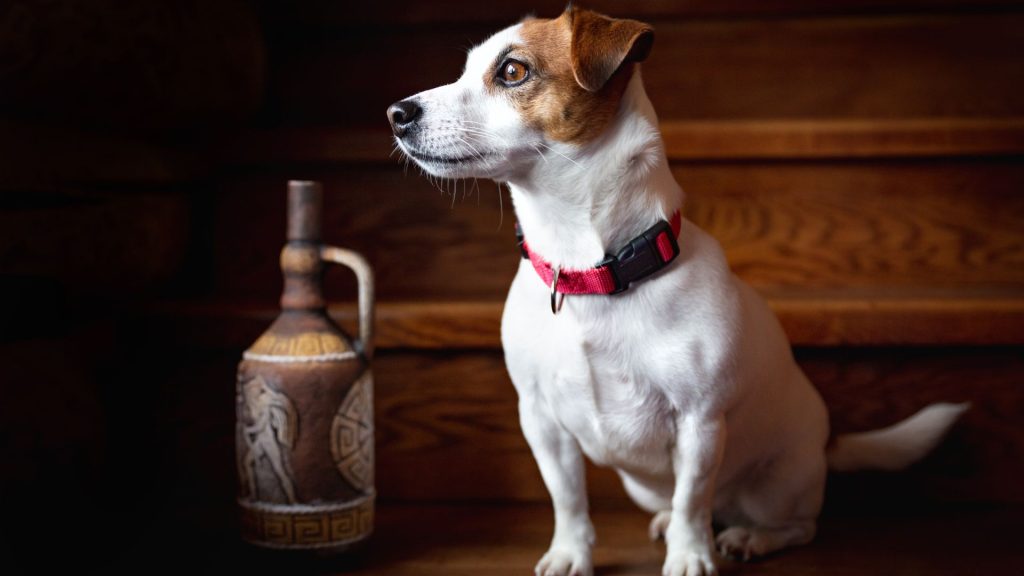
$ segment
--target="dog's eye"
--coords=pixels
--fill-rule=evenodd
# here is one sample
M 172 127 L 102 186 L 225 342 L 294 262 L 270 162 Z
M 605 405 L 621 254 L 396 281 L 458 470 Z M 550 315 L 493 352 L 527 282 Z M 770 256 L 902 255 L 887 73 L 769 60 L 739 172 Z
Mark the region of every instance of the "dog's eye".
M 509 87 L 518 85 L 525 81 L 529 75 L 529 70 L 524 63 L 514 60 L 506 60 L 500 68 L 498 76 L 502 83 Z

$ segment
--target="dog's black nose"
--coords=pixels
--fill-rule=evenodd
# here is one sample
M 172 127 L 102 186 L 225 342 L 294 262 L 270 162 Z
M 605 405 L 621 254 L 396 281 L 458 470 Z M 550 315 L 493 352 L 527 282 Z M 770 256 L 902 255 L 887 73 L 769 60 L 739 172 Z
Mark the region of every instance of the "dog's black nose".
M 404 100 L 391 105 L 388 109 L 388 117 L 395 135 L 400 137 L 404 135 L 422 114 L 422 109 L 414 100 Z

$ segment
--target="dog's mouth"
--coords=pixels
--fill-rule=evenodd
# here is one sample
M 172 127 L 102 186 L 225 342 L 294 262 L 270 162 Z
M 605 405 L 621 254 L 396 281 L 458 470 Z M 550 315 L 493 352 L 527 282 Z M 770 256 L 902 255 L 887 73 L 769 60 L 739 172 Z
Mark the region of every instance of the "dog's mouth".
M 495 154 L 491 152 L 478 152 L 470 155 L 462 156 L 439 156 L 422 153 L 405 146 L 404 151 L 412 158 L 418 162 L 439 165 L 451 166 L 476 163 L 491 159 Z

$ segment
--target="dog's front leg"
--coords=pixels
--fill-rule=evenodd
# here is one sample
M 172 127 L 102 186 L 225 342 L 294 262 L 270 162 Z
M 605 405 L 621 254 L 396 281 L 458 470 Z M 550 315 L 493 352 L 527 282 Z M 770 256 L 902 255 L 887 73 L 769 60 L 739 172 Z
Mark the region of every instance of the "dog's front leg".
M 675 482 L 670 520 L 666 532 L 667 557 L 663 569 L 663 576 L 705 576 L 717 573 L 712 557 L 713 549 L 713 537 L 711 520 L 715 482 L 724 450 L 726 430 L 724 418 L 693 414 L 680 416 L 677 421 L 676 442 L 672 453 Z
M 576 440 L 554 420 L 539 398 L 522 398 L 519 404 L 521 426 L 532 451 L 552 500 L 554 509 L 555 527 L 550 548 L 534 568 L 537 576 L 591 576 L 593 572 L 591 550 L 594 543 L 594 531 L 589 517 L 583 456 Z

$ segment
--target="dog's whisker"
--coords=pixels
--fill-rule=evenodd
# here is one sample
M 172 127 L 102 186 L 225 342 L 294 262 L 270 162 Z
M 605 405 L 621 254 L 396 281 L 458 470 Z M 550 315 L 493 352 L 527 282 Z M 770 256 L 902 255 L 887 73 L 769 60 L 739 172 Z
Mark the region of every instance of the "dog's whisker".
M 483 129 L 487 129 L 488 125 L 484 122 L 468 119 L 460 119 L 459 121 L 460 125 L 469 125 L 477 127 Z
M 482 162 L 486 160 L 483 154 L 475 147 L 469 142 L 461 138 L 457 137 L 455 138 L 468 147 L 470 152 L 474 155 Z
M 469 133 L 482 136 L 495 140 L 501 140 L 501 136 L 499 134 L 478 128 L 470 127 L 463 127 L 458 130 L 465 133 Z
M 501 182 L 496 182 L 498 198 L 499 200 L 499 222 L 498 227 L 499 231 L 502 228 L 504 215 L 503 208 L 503 200 L 501 186 Z
M 471 135 L 480 136 L 497 141 L 501 140 L 500 136 L 484 128 L 482 122 L 462 119 L 456 122 L 462 132 L 467 135 Z M 542 141 L 526 143 L 534 149 L 543 160 L 547 162 L 547 158 L 538 147 L 539 146 L 554 153 L 577 166 L 581 166 L 577 161 Z M 476 152 L 470 143 L 463 139 L 456 136 L 455 138 L 467 145 Z
M 493 142 L 501 142 L 501 139 L 499 135 L 487 132 L 482 131 L 472 128 L 461 128 L 460 132 L 467 135 L 480 136 L 484 137 L 488 139 Z
M 582 167 L 578 162 L 569 157 L 555 149 L 549 145 L 543 142 L 536 142 L 540 145 L 554 153 L 569 161 L 578 167 Z
M 481 123 L 473 123 L 477 125 L 473 125 L 460 124 L 459 129 L 466 132 L 470 132 L 498 140 L 502 139 L 500 135 L 486 128 L 486 126 Z M 473 122 L 471 121 L 460 121 L 463 122 Z
M 444 197 L 445 191 L 442 187 L 440 182 L 438 181 L 439 179 L 432 176 L 428 173 L 428 181 L 430 181 L 431 185 L 435 187 L 439 192 Z
M 535 144 L 531 143 L 530 142 L 530 146 L 537 152 L 538 156 L 542 158 L 543 159 L 545 163 L 549 163 L 547 158 L 543 153 Z

